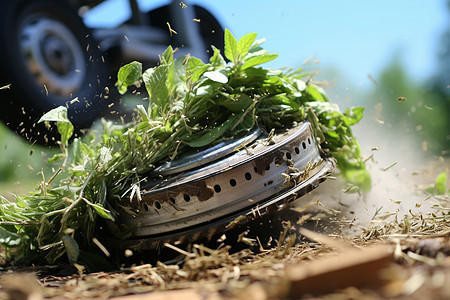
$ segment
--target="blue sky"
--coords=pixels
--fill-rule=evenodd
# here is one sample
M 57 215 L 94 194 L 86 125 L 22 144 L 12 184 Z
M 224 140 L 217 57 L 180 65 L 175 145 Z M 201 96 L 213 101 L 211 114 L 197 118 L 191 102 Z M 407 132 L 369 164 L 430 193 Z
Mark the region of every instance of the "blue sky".
M 313 68 L 322 69 L 336 68 L 350 81 L 361 86 L 371 85 L 368 73 L 375 77 L 392 58 L 395 52 L 400 55 L 412 78 L 425 79 L 434 71 L 438 63 L 436 55 L 440 37 L 445 29 L 449 27 L 450 22 L 445 0 L 389 0 L 365 1 L 305 0 L 297 1 L 279 0 L 275 1 L 237 0 L 218 0 L 183 1 L 187 4 L 198 4 L 207 8 L 238 38 L 247 33 L 256 32 L 259 38 L 266 38 L 265 48 L 271 52 L 280 54 L 279 58 L 272 63 L 271 67 L 281 67 L 288 66 L 299 67 L 309 56 L 321 62 Z M 96 23 L 115 23 L 126 17 L 129 13 L 126 7 L 127 0 L 109 0 L 111 6 L 103 13 L 87 19 L 92 25 Z M 167 3 L 166 1 L 139 0 L 145 10 Z

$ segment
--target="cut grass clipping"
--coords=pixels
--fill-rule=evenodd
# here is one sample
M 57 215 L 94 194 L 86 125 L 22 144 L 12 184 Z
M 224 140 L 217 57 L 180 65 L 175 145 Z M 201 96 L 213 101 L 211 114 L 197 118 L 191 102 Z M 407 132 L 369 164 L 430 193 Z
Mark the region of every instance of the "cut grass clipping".
M 95 264 L 94 249 L 103 240 L 98 231 L 100 217 L 112 220 L 116 218 L 112 203 L 139 193 L 139 182 L 141 175 L 152 171 L 159 162 L 177 157 L 185 151 L 194 148 L 199 150 L 240 134 L 244 134 L 258 126 L 267 132 L 291 127 L 297 122 L 310 120 L 324 155 L 335 157 L 341 173 L 348 181 L 363 191 L 370 189 L 370 179 L 360 154 L 360 148 L 350 128 L 362 118 L 364 109 L 360 107 L 350 108 L 341 112 L 336 104 L 330 103 L 323 89 L 313 83 L 312 78 L 301 70 L 264 68 L 260 65 L 276 58 L 278 54 L 271 54 L 261 48 L 262 40 L 256 40 L 256 33 L 250 33 L 238 40 L 226 29 L 224 57 L 219 50 L 212 46 L 213 54 L 207 63 L 189 55 L 175 59 L 173 50 L 170 46 L 160 57 L 160 64 L 143 72 L 141 63 L 135 62 L 123 66 L 118 73 L 117 89 L 123 94 L 132 86 L 144 83 L 149 96 L 147 106 L 138 105 L 139 119 L 131 123 L 119 125 L 104 121 L 102 132 L 92 132 L 82 138 L 75 138 L 69 148 L 69 141 L 74 129 L 67 117 L 66 107 L 59 107 L 42 116 L 40 122 L 55 122 L 61 137 L 60 145 L 62 152 L 50 160 L 57 170 L 53 175 L 45 176 L 38 188 L 29 194 L 15 197 L 14 203 L 2 198 L 0 206 L 0 243 L 4 245 L 9 258 L 16 262 L 53 264 L 63 262 L 89 264 L 89 260 Z

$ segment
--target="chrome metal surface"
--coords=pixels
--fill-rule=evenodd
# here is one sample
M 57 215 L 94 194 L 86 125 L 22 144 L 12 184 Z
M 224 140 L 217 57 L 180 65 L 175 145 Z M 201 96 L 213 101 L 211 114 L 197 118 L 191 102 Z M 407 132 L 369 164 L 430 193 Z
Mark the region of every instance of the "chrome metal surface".
M 28 17 L 22 24 L 20 31 L 20 42 L 21 52 L 29 72 L 34 76 L 37 85 L 41 87 L 45 85 L 46 89 L 51 93 L 62 96 L 67 96 L 78 91 L 82 85 L 86 70 L 84 52 L 75 36 L 62 22 L 37 14 Z
M 141 199 L 124 199 L 120 204 L 127 208 L 125 213 L 119 213 L 120 218 L 116 223 L 120 229 L 131 232 L 131 239 L 141 239 L 150 242 L 190 234 L 228 222 L 241 215 L 250 216 L 272 208 L 276 209 L 291 201 L 316 187 L 335 167 L 334 160 L 322 158 L 309 123 L 305 122 L 294 127 L 269 139 L 260 138 L 247 148 L 233 153 L 224 158 L 191 171 L 171 176 L 158 180 L 148 178 L 146 183 L 142 184 Z
M 218 144 L 203 151 L 191 154 L 185 155 L 175 160 L 166 162 L 156 168 L 153 173 L 165 176 L 187 171 L 199 167 L 217 160 L 230 154 L 236 150 L 236 149 L 243 148 L 258 138 L 261 134 L 261 130 L 258 128 L 247 135 L 241 138 L 225 141 Z

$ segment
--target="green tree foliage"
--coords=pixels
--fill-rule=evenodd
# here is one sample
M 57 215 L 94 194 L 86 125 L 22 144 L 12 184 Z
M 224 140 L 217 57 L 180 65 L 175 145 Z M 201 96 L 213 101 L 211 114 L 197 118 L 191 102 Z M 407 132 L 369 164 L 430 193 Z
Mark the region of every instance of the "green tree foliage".
M 38 182 L 41 177 L 37 174 L 47 165 L 45 161 L 48 155 L 52 155 L 55 151 L 50 149 L 27 143 L 26 141 L 10 130 L 3 124 L 0 123 L 0 183 L 4 183 L 8 190 L 3 189 L 1 192 L 2 195 L 7 195 L 14 188 L 10 188 L 15 183 L 26 183 L 31 181 Z M 47 155 L 42 155 L 43 151 L 51 153 Z
M 442 35 L 437 55 L 438 67 L 435 74 L 425 81 L 419 81 L 410 76 L 407 72 L 407 68 L 401 60 L 401 53 L 394 54 L 392 60 L 377 79 L 377 89 L 370 99 L 369 109 L 377 108 L 375 114 L 380 120 L 385 122 L 385 127 L 396 128 L 414 137 L 420 138 L 430 153 L 446 156 L 450 155 L 450 33 L 450 21 L 446 30 Z M 450 18 L 450 0 L 447 0 L 447 12 Z
M 397 53 L 393 58 L 391 63 L 386 67 L 377 80 L 377 88 L 371 99 L 372 106 L 376 107 L 377 111 L 375 114 L 379 120 L 385 122 L 385 126 L 399 129 L 414 137 L 419 137 L 430 152 L 440 155 L 448 155 L 450 146 L 450 119 L 447 114 L 450 110 L 450 97 L 441 91 L 434 89 L 437 86 L 425 82 L 421 82 L 411 78 L 407 73 L 406 68 Z
M 450 22 L 447 23 L 447 30 L 443 34 L 441 38 L 440 45 L 438 51 L 438 69 L 435 75 L 431 78 L 430 83 L 431 91 L 434 96 L 440 100 L 443 112 L 450 113 Z M 450 155 L 449 151 L 450 149 L 450 119 L 448 116 L 445 118 L 446 122 L 444 125 L 446 129 L 446 133 L 444 146 L 447 151 L 447 155 Z M 447 0 L 447 12 L 448 16 L 447 20 L 450 20 L 450 0 Z

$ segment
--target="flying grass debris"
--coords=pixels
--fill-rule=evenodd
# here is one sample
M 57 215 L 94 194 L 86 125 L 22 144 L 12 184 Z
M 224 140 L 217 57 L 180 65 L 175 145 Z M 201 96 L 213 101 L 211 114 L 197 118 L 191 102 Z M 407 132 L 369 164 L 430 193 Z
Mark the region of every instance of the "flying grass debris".
M 390 165 L 386 167 L 380 169 L 383 171 L 386 171 L 390 169 L 396 165 L 398 163 L 396 162 L 395 162 Z
M 97 263 L 96 256 L 82 253 L 94 254 L 105 237 L 97 230 L 104 225 L 102 219 L 113 223 L 116 216 L 113 204 L 133 196 L 139 197 L 141 176 L 150 172 L 162 161 L 176 157 L 189 150 L 201 150 L 224 140 L 247 133 L 257 127 L 267 132 L 289 128 L 295 124 L 307 120 L 311 122 L 324 156 L 334 156 L 343 177 L 362 191 L 370 190 L 370 177 L 365 167 L 358 143 L 352 134 L 351 127 L 362 119 L 364 108 L 353 107 L 341 112 L 336 104 L 330 102 L 323 89 L 312 82 L 310 74 L 298 70 L 286 69 L 280 70 L 260 67 L 265 63 L 275 59 L 278 55 L 269 53 L 261 48 L 262 40 L 256 40 L 256 33 L 250 33 L 238 40 L 226 29 L 224 54 L 212 45 L 213 54 L 207 63 L 190 56 L 174 58 L 174 50 L 170 47 L 161 55 L 159 65 L 143 71 L 140 62 L 133 62 L 122 67 L 118 73 L 117 89 L 123 94 L 131 87 L 144 83 L 149 96 L 147 105 L 136 106 L 139 116 L 135 122 L 119 125 L 103 120 L 103 130 L 99 133 L 92 132 L 81 138 L 75 138 L 69 148 L 69 143 L 74 129 L 67 116 L 67 109 L 63 107 L 56 108 L 42 117 L 41 122 L 56 122 L 57 129 L 61 136 L 61 152 L 49 161 L 57 166 L 58 172 L 52 176 L 51 182 L 43 182 L 36 190 L 21 196 L 15 195 L 15 202 L 0 198 L 0 243 L 6 246 L 11 257 L 25 263 L 55 263 L 68 257 L 70 261 L 79 264 Z

